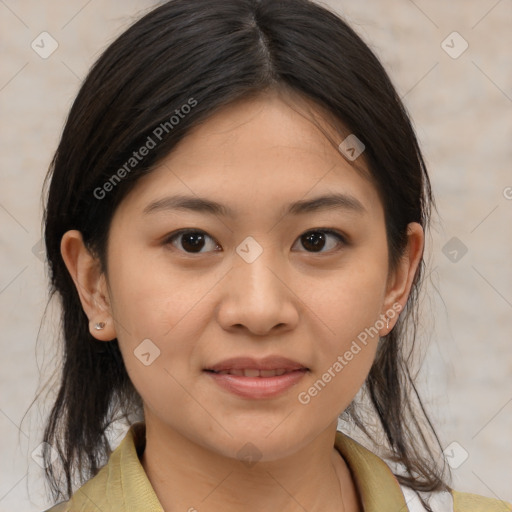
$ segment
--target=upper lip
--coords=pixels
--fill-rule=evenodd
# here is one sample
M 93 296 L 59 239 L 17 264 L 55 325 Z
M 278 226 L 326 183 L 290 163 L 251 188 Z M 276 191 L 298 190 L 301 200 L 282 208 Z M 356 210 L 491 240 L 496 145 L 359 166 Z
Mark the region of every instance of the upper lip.
M 205 368 L 205 370 L 209 370 L 217 372 L 236 369 L 238 370 L 247 369 L 272 370 L 283 369 L 289 371 L 304 369 L 309 369 L 300 363 L 284 357 L 278 356 L 269 356 L 262 359 L 256 359 L 249 357 L 241 357 L 231 358 Z

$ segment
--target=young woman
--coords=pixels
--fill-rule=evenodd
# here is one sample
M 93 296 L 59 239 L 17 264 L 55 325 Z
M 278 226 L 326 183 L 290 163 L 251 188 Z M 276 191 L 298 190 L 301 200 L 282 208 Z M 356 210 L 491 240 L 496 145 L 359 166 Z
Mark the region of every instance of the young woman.
M 406 360 L 414 341 L 425 234 L 433 201 L 428 176 L 411 124 L 385 71 L 364 42 L 336 15 L 309 0 L 174 0 L 157 7 L 121 35 L 95 63 L 74 102 L 51 166 L 45 216 L 45 235 L 52 289 L 62 300 L 64 354 L 60 389 L 45 430 L 47 475 L 57 502 L 51 511 L 341 511 L 511 511 L 510 503 L 453 491 L 447 483 L 438 440 L 417 396 Z M 369 450 L 336 428 L 341 414 L 369 437 L 376 450 Z M 131 426 L 118 448 L 110 450 L 108 428 L 123 417 Z M 59 460 L 50 465 L 51 449 L 58 451 Z

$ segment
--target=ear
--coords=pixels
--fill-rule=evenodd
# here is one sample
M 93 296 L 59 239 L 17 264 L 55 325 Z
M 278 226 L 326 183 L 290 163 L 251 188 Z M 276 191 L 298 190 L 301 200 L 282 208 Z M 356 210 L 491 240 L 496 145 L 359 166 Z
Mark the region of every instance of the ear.
M 424 246 L 424 232 L 422 226 L 418 223 L 414 222 L 408 224 L 407 232 L 408 240 L 404 253 L 399 262 L 396 269 L 388 276 L 388 281 L 384 304 L 385 310 L 384 314 L 389 318 L 389 327 L 385 327 L 384 332 L 381 336 L 387 335 L 392 329 L 398 319 L 399 314 L 404 308 L 410 293 L 415 274 L 422 259 Z M 395 313 L 386 315 L 390 311 Z
M 81 232 L 76 230 L 70 230 L 65 233 L 61 240 L 61 253 L 66 266 L 73 280 L 78 292 L 83 309 L 89 320 L 89 329 L 92 336 L 101 341 L 109 341 L 116 338 L 116 334 L 111 309 L 106 279 L 104 273 L 102 273 L 99 260 L 93 256 L 85 246 Z M 100 323 L 105 324 L 103 328 L 97 330 L 95 326 Z

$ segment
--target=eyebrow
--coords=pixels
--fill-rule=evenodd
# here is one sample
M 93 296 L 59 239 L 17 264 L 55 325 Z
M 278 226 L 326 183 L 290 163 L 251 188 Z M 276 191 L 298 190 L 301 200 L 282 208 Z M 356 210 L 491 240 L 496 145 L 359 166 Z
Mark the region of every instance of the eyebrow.
M 176 195 L 160 199 L 151 203 L 144 208 L 143 213 L 148 214 L 165 211 L 180 210 L 191 211 L 232 218 L 236 216 L 236 212 L 227 206 L 212 200 L 196 196 Z M 288 204 L 284 211 L 284 215 L 296 215 L 331 209 L 340 209 L 361 214 L 368 212 L 358 198 L 351 195 L 342 193 L 336 193 L 334 194 L 324 195 L 308 200 L 302 200 Z

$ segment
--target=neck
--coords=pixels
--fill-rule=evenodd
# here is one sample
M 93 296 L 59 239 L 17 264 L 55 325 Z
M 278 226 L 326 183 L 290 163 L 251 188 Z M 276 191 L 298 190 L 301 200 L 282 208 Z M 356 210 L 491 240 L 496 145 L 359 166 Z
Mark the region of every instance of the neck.
M 258 512 L 262 510 L 279 510 L 283 512 L 315 512 L 319 511 L 354 512 L 361 510 L 354 483 L 346 463 L 334 446 L 336 424 L 332 425 L 307 445 L 286 458 L 270 461 L 245 462 L 220 455 L 204 448 L 154 419 L 150 422 L 146 417 L 146 446 L 140 461 L 165 511 L 180 510 L 194 512 L 218 511 L 229 512 L 235 511 Z

